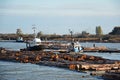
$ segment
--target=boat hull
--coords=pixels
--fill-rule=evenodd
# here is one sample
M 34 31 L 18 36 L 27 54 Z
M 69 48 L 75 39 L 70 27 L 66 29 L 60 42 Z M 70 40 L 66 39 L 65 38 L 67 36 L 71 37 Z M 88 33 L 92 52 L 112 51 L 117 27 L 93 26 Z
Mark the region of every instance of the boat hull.
M 28 47 L 27 50 L 32 51 L 39 51 L 44 49 L 44 45 L 36 45 L 38 46 Z
M 20 41 L 16 40 L 16 42 L 23 42 L 25 41 Z

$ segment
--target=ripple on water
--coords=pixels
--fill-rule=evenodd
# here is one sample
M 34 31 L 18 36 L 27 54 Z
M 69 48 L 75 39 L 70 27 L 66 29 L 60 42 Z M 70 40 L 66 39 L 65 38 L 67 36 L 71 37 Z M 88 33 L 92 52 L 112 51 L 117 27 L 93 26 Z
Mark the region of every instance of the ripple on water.
M 86 73 L 82 73 L 68 70 L 59 68 L 44 66 L 37 65 L 28 63 L 18 63 L 10 62 L 0 61 L 0 80 L 49 80 L 47 79 L 52 80 L 102 80 L 104 79 L 99 79 L 95 77 L 93 77 Z

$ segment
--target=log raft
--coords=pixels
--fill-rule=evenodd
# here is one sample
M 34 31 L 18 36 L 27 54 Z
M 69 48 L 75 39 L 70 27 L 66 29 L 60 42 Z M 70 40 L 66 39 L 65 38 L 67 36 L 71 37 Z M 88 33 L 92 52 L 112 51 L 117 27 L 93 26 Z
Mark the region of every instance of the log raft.
M 60 44 L 56 43 L 42 43 L 42 46 L 43 44 L 45 51 L 47 49 L 51 51 L 56 52 L 63 53 L 70 52 L 71 48 L 70 50 L 70 45 L 66 44 L 62 44 L 58 43 Z M 107 53 L 120 53 L 120 50 L 115 48 L 108 48 L 104 46 L 100 46 L 86 47 L 83 46 L 81 47 L 83 52 L 94 52 Z M 24 48 L 26 49 L 21 49 L 21 51 L 25 51 L 28 49 Z M 33 51 L 35 51 L 34 49 Z
M 116 70 L 110 70 L 105 72 L 102 76 L 107 79 L 114 80 L 120 80 L 120 69 Z
M 82 51 L 87 52 L 94 52 L 107 53 L 120 53 L 120 50 L 118 49 L 114 49 L 108 48 L 104 46 L 99 46 L 101 47 L 84 47 L 84 50 Z
M 84 54 L 76 54 L 78 53 L 74 54 L 66 53 L 57 54 L 52 52 L 40 51 L 13 51 L 7 50 L 3 48 L 0 48 L 0 60 L 15 61 L 23 63 L 30 63 L 42 65 L 51 66 L 59 67 L 64 68 L 71 69 L 69 70 L 82 71 L 86 70 L 89 71 L 105 71 L 115 69 L 113 68 L 120 69 L 120 61 L 118 60 L 112 60 L 101 58 L 102 57 L 91 56 Z

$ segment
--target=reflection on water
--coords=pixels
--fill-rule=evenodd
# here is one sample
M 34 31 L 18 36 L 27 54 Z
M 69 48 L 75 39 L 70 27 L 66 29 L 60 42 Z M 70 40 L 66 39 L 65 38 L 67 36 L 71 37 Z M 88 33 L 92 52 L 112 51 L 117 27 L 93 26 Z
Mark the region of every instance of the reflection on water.
M 82 73 L 68 70 L 59 68 L 44 66 L 37 65 L 28 63 L 18 63 L 8 62 L 0 61 L 0 80 L 104 80 L 102 79 L 90 76 L 88 73 Z

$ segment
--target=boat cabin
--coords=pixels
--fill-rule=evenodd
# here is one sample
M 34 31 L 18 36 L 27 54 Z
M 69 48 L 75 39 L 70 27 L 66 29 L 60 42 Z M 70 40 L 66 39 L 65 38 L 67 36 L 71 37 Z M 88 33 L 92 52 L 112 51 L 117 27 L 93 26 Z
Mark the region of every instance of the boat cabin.
M 30 47 L 37 46 L 41 44 L 41 39 L 37 38 L 36 38 L 34 39 L 32 40 L 34 41 L 30 41 Z

